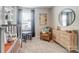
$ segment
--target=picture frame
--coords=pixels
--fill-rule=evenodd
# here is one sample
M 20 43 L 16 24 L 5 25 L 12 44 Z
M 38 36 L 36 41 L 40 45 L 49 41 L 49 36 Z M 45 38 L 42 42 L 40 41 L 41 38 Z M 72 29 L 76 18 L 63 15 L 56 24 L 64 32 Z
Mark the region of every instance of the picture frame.
M 47 23 L 47 13 L 40 13 L 39 15 L 39 19 L 40 25 L 46 25 Z

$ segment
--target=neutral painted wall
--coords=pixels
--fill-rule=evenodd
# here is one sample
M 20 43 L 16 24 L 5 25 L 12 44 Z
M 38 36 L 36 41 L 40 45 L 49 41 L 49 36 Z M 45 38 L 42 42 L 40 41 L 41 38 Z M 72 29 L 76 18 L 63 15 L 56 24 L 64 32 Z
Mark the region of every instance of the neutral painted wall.
M 61 26 L 61 29 L 68 30 L 78 30 L 79 28 L 79 7 L 75 6 L 60 6 L 52 8 L 52 13 L 53 19 L 52 17 L 53 23 L 53 28 L 57 28 L 57 26 Z M 60 12 L 64 9 L 66 8 L 69 8 L 73 10 L 74 11 L 76 15 L 75 20 L 73 24 L 69 26 L 63 27 L 59 24 L 59 20 L 58 17 Z
M 79 7 L 77 6 L 60 6 L 56 7 L 53 7 L 52 10 L 52 17 L 53 15 L 52 20 L 53 24 L 52 22 L 52 28 L 58 29 L 57 28 L 57 26 L 60 26 L 62 30 L 78 30 L 78 36 L 79 34 Z M 74 11 L 76 16 L 75 19 L 74 23 L 72 25 L 64 27 L 59 24 L 59 20 L 58 17 L 60 12 L 64 9 L 66 8 L 69 8 L 73 10 Z M 79 36 L 78 38 L 78 51 L 79 49 Z
M 35 11 L 35 30 L 36 36 L 40 36 L 40 31 L 46 26 L 51 26 L 49 27 L 53 26 L 51 24 L 51 19 L 52 21 L 51 16 L 51 9 L 49 8 L 36 8 Z M 48 21 L 47 20 L 47 25 L 40 25 L 39 22 L 39 14 L 41 13 L 47 13 Z
M 0 25 L 2 25 L 2 6 L 0 6 Z

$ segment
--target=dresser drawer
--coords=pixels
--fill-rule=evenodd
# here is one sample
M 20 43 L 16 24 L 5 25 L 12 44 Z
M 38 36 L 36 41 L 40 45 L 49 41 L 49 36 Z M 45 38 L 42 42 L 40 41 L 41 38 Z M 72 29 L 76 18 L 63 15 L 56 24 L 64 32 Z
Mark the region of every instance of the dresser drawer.
M 76 33 L 72 32 L 71 33 L 64 31 L 58 30 L 54 30 L 54 35 L 56 39 L 55 40 L 56 42 L 60 44 L 64 47 L 69 51 L 74 50 L 77 48 L 77 37 Z

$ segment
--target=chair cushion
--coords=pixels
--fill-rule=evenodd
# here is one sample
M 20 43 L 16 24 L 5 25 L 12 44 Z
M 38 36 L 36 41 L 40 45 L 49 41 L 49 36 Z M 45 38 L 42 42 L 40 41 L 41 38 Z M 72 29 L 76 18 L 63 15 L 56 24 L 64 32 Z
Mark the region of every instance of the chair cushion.
M 50 31 L 50 27 L 45 27 L 42 31 L 43 33 L 48 32 Z

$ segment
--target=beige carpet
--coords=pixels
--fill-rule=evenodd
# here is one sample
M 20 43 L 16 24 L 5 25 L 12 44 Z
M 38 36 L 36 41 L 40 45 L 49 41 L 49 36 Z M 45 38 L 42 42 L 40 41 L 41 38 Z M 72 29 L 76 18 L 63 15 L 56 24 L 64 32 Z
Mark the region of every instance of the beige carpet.
M 34 38 L 31 40 L 27 40 L 26 43 L 23 43 L 23 47 L 21 48 L 20 53 L 67 53 L 67 51 L 59 45 L 54 42 L 49 42 L 41 40 L 38 38 Z

